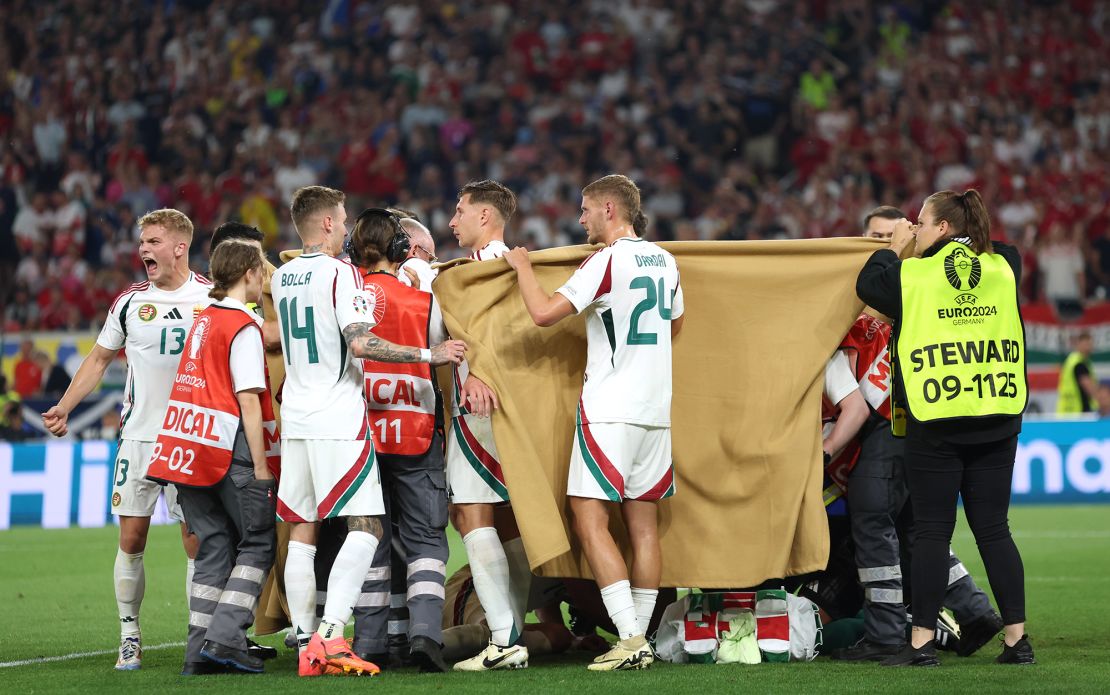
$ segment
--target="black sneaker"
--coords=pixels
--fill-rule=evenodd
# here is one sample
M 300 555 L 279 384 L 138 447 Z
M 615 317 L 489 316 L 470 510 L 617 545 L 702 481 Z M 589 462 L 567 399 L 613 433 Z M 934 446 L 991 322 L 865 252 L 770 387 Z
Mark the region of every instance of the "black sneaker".
M 973 654 L 990 641 L 1003 630 L 1004 625 L 1000 616 L 992 610 L 986 614 L 975 619 L 961 626 L 960 642 L 956 652 L 959 656 L 967 657 Z
M 907 643 L 903 649 L 897 654 L 889 657 L 881 662 L 881 666 L 900 667 L 904 666 L 935 667 L 941 665 L 936 656 L 936 649 L 934 644 L 931 640 L 920 648 L 913 648 L 911 643 Z
M 185 662 L 180 675 L 184 676 L 214 675 L 232 673 L 229 667 L 209 661 L 202 661 L 200 662 Z
M 888 657 L 899 654 L 905 646 L 905 643 L 889 644 L 879 644 L 863 638 L 853 646 L 835 650 L 831 654 L 832 660 L 853 661 L 882 661 Z
M 360 659 L 374 664 L 378 666 L 380 670 L 384 671 L 390 668 L 396 668 L 396 666 L 386 653 L 379 653 L 361 652 L 355 651 L 354 654 Z
M 1031 665 L 1036 663 L 1033 650 L 1027 635 L 1023 635 L 1021 639 L 1012 646 L 1005 645 L 1003 641 L 1003 652 L 996 658 L 996 662 L 1000 664 L 1025 665 Z
M 259 644 L 248 638 L 248 654 L 263 661 L 273 659 L 277 657 L 277 651 L 275 648 Z
M 413 661 L 418 667 L 420 672 L 427 673 L 437 673 L 448 672 L 450 669 L 443 659 L 440 645 L 426 636 L 417 636 L 410 641 L 410 655 Z
M 245 650 L 238 650 L 206 639 L 199 654 L 205 659 L 234 669 L 241 672 L 252 673 L 262 673 L 264 669 L 262 660 L 252 656 Z

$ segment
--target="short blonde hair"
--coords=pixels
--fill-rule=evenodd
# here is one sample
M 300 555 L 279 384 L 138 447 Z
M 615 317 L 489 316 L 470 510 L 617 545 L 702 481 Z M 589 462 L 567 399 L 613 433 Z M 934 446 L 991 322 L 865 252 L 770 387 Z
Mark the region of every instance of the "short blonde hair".
M 323 186 L 313 185 L 298 189 L 294 194 L 290 207 L 291 217 L 295 227 L 299 230 L 308 219 L 320 211 L 328 210 L 344 203 L 346 195 L 341 191 Z
M 616 201 L 624 213 L 629 223 L 637 224 L 642 217 L 641 210 L 641 199 L 639 187 L 629 177 L 619 174 L 612 174 L 603 177 L 589 184 L 582 189 L 582 195 L 597 199 L 610 197 Z M 637 229 L 637 234 L 642 233 Z
M 168 231 L 178 235 L 191 243 L 194 231 L 193 224 L 185 214 L 175 209 L 159 209 L 147 213 L 138 220 L 138 225 L 140 229 L 150 226 L 162 226 Z

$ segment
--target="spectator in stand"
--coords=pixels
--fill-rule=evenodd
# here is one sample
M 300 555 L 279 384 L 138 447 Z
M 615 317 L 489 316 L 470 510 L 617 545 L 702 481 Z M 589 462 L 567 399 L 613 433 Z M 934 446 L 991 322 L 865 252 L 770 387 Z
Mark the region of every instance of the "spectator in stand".
M 44 377 L 44 371 L 36 359 L 36 352 L 34 342 L 29 339 L 25 339 L 21 342 L 19 355 L 14 366 L 13 374 L 14 378 L 13 388 L 24 400 L 37 396 L 42 390 Z
M 1079 242 L 1074 233 L 1068 233 L 1062 222 L 1054 222 L 1049 229 L 1048 236 L 1037 254 L 1037 259 L 1041 274 L 1045 299 L 1053 304 L 1062 315 L 1073 315 L 1082 311 L 1082 303 L 1085 297 L 1085 265 Z
M 83 236 L 92 272 L 121 263 L 123 287 L 143 273 L 112 250 L 136 235 L 117 236 L 114 204 L 124 200 L 133 215 L 167 205 L 188 211 L 202 239 L 218 224 L 259 203 L 251 182 L 261 180 L 275 210 L 287 204 L 293 189 L 311 183 L 344 188 L 355 207 L 395 204 L 418 211 L 444 250 L 457 248 L 446 227 L 459 185 L 471 179 L 504 179 L 519 195 L 523 225 L 507 243 L 579 241 L 577 187 L 592 176 L 620 169 L 645 182 L 645 198 L 660 207 L 650 233 L 653 241 L 683 234 L 709 238 L 829 236 L 851 227 L 870 198 L 894 201 L 913 211 L 933 189 L 973 183 L 985 191 L 1000 239 L 1017 242 L 1028 224 L 1045 236 L 1057 220 L 1085 247 L 1110 225 L 1104 191 L 1110 189 L 1110 89 L 1099 71 L 1110 59 L 1108 0 L 1056 3 L 1013 0 L 1000 12 L 997 3 L 829 3 L 749 2 L 707 4 L 695 1 L 592 3 L 569 15 L 537 0 L 490 4 L 465 0 L 455 4 L 289 3 L 130 3 L 108 14 L 87 12 L 78 0 L 10 0 L 0 20 L 6 40 L 0 46 L 7 77 L 0 89 L 0 240 L 12 219 L 21 251 L 58 249 L 50 199 L 56 189 L 87 206 Z M 1104 253 L 1089 253 L 1086 296 L 1105 291 Z M 275 249 L 296 245 L 287 215 L 277 215 Z M 42 28 L 60 22 L 80 41 L 43 41 Z M 959 89 L 947 89 L 951 74 L 962 76 Z M 809 183 L 817 175 L 824 192 L 818 195 Z

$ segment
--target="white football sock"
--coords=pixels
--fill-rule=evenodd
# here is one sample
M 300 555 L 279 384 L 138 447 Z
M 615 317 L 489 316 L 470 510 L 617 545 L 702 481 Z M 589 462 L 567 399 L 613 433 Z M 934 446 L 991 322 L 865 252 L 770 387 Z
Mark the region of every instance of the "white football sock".
M 463 538 L 472 574 L 475 589 L 486 617 L 486 621 L 491 633 L 491 642 L 501 646 L 508 646 L 515 637 L 512 601 L 510 594 L 511 581 L 508 561 L 495 529 L 491 527 L 482 527 L 472 531 Z
M 329 576 L 323 620 L 317 632 L 329 639 L 335 636 L 335 626 L 339 626 L 338 635 L 342 636 L 342 628 L 350 619 L 354 606 L 358 599 L 367 573 L 372 565 L 374 556 L 379 540 L 369 533 L 362 531 L 349 531 L 346 538 L 337 555 Z
M 645 589 L 632 587 L 631 591 L 638 623 L 640 631 L 646 635 L 648 630 L 651 618 L 655 609 L 658 593 L 658 589 Z
M 117 554 L 114 566 L 114 581 L 115 595 L 120 618 L 121 636 L 136 636 L 140 635 L 139 618 L 140 608 L 145 592 L 145 572 L 143 560 L 144 552 L 129 554 L 117 548 Z
M 622 641 L 643 634 L 639 627 L 633 598 L 628 580 L 622 580 L 601 588 L 600 592 L 606 609 L 618 632 L 618 636 Z
M 293 627 L 298 635 L 309 635 L 315 631 L 317 623 L 316 610 L 316 583 L 314 567 L 316 546 L 289 540 L 284 576 L 287 602 Z
M 187 558 L 186 575 L 186 580 L 185 584 L 187 605 L 189 604 L 194 573 L 195 573 L 195 560 L 191 558 Z
M 510 580 L 510 598 L 514 619 L 518 632 L 522 630 L 528 610 L 528 601 L 532 579 L 532 575 L 522 539 L 518 537 L 503 543 L 508 565 Z

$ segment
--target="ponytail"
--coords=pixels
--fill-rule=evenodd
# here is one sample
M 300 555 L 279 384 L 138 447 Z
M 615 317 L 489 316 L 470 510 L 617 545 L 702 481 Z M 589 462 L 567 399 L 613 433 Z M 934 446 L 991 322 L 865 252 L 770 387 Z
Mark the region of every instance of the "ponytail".
M 648 219 L 642 210 L 637 210 L 633 216 L 632 224 L 634 233 L 639 237 L 643 237 L 647 231 Z
M 924 205 L 929 207 L 936 221 L 946 221 L 955 232 L 955 236 L 966 236 L 970 238 L 970 246 L 976 254 L 991 252 L 992 248 L 989 217 L 985 203 L 977 190 L 968 188 L 963 194 L 948 190 L 935 193 L 926 198 Z
M 989 215 L 985 204 L 979 192 L 974 189 L 967 189 L 961 197 L 966 213 L 967 224 L 965 232 L 971 239 L 973 250 L 978 254 L 991 251 L 992 247 L 990 236 L 990 226 Z

